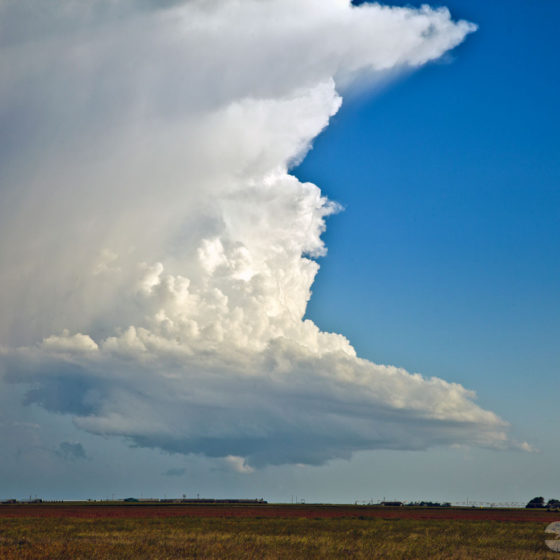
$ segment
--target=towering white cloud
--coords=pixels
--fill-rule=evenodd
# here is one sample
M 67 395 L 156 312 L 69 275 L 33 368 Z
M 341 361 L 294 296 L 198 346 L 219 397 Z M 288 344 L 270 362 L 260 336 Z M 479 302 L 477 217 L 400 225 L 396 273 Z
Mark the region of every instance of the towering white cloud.
M 288 172 L 340 106 L 341 94 L 356 78 L 414 67 L 437 58 L 461 42 L 474 26 L 451 20 L 447 10 L 391 8 L 375 4 L 354 7 L 346 0 L 192 0 L 180 2 L 91 1 L 0 0 L 0 116 L 2 127 L 0 154 L 0 331 L 3 383 L 30 384 L 25 401 L 72 416 L 76 425 L 93 433 L 125 436 L 141 446 L 221 457 L 244 473 L 259 465 L 290 463 L 316 464 L 366 448 L 425 448 L 432 445 L 463 443 L 495 447 L 509 446 L 503 421 L 473 403 L 473 393 L 458 385 L 361 360 L 344 336 L 322 332 L 304 316 L 318 264 L 314 259 L 326 253 L 321 237 L 327 216 L 338 210 L 313 184 L 301 183 Z

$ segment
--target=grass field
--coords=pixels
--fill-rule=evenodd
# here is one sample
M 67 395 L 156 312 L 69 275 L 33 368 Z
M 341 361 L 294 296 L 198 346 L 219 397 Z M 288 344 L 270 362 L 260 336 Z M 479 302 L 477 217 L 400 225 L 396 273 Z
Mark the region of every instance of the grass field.
M 420 510 L 368 508 L 275 506 L 258 508 L 190 508 L 172 507 L 147 508 L 124 506 L 82 506 L 75 508 L 44 505 L 40 506 L 0 506 L 0 556 L 1 560 L 50 559 L 192 559 L 333 559 L 346 558 L 369 559 L 474 559 L 478 560 L 535 559 L 560 559 L 560 554 L 549 551 L 545 544 L 545 527 L 560 516 L 544 512 L 509 512 L 502 512 L 501 519 L 488 519 L 488 510 L 446 510 L 447 518 L 438 518 L 438 510 Z M 235 515 L 227 515 L 228 510 L 236 511 Z

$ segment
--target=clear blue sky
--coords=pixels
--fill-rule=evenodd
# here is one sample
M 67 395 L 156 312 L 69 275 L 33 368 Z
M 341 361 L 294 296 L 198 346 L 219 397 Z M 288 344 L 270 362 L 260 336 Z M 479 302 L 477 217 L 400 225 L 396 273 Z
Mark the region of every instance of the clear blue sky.
M 444 62 L 430 65 L 390 86 L 374 97 L 348 99 L 296 173 L 300 178 L 317 182 L 331 198 L 344 204 L 346 211 L 330 220 L 326 238 L 330 254 L 323 262 L 308 313 L 321 327 L 347 333 L 361 356 L 454 380 L 478 391 L 480 402 L 503 415 L 528 436 L 540 439 L 547 426 L 557 422 L 557 396 L 559 391 L 560 325 L 560 157 L 560 76 L 558 69 L 560 4 L 554 1 L 491 3 L 473 0 L 446 2 L 454 15 L 478 23 L 479 29 Z
M 295 173 L 302 179 L 317 181 L 329 196 L 343 204 L 346 211 L 330 220 L 326 238 L 330 253 L 323 263 L 307 313 L 323 328 L 346 333 L 361 355 L 381 363 L 390 363 L 464 384 L 478 393 L 479 402 L 511 421 L 513 432 L 535 444 L 542 452 L 525 458 L 517 454 L 475 454 L 465 465 L 460 458 L 434 454 L 420 470 L 447 472 L 447 467 L 459 468 L 455 489 L 484 477 L 496 480 L 505 499 L 525 498 L 525 493 L 560 493 L 555 477 L 560 467 L 560 439 L 558 435 L 558 397 L 560 390 L 560 75 L 558 66 L 560 3 L 552 1 L 531 2 L 516 0 L 508 3 L 454 0 L 445 3 L 456 17 L 476 22 L 480 28 L 445 61 L 424 68 L 373 96 L 349 99 Z M 422 478 L 422 474 L 411 467 L 408 476 Z

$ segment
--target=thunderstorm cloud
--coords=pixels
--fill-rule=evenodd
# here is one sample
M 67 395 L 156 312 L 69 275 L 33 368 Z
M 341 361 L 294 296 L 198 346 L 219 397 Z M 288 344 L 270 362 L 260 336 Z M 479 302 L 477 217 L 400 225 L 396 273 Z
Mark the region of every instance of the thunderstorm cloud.
M 475 394 L 459 385 L 360 359 L 345 336 L 321 331 L 305 314 L 320 257 L 327 253 L 321 238 L 327 217 L 340 209 L 313 184 L 300 182 L 290 172 L 341 105 L 341 96 L 359 80 L 372 83 L 389 72 L 405 72 L 442 56 L 475 29 L 471 23 L 453 21 L 446 9 L 393 8 L 370 3 L 355 7 L 347 0 L 196 0 L 159 2 L 123 0 L 0 0 L 0 383 L 25 388 L 24 404 L 71 416 L 76 427 L 94 434 L 125 437 L 132 445 L 219 458 L 240 474 L 271 464 L 318 464 L 365 449 L 423 449 L 436 445 L 464 444 L 498 448 L 510 447 L 506 422 L 475 404 Z M 86 455 L 79 444 L 63 443 L 59 452 L 75 459 Z

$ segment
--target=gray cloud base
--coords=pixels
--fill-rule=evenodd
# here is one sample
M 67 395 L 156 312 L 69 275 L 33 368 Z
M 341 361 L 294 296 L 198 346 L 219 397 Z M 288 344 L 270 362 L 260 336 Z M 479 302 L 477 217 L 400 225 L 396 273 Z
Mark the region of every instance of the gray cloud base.
M 424 449 L 430 446 L 463 443 L 499 448 L 510 447 L 505 433 L 506 425 L 493 414 L 482 410 L 471 401 L 473 394 L 458 385 L 410 374 L 401 369 L 376 365 L 341 352 L 326 352 L 323 356 L 309 355 L 307 349 L 291 342 L 275 340 L 267 349 L 237 364 L 237 368 L 209 357 L 170 357 L 161 352 L 153 357 L 157 365 L 100 355 L 97 349 L 77 367 L 67 362 L 68 355 L 49 360 L 40 350 L 28 369 L 16 371 L 29 356 L 19 357 L 10 369 L 12 378 L 25 383 L 27 375 L 35 387 L 28 391 L 26 400 L 54 412 L 72 414 L 76 425 L 92 433 L 127 437 L 135 446 L 159 448 L 172 453 L 201 453 L 211 457 L 245 457 L 250 465 L 257 467 L 269 464 L 302 463 L 317 465 L 334 458 L 348 458 L 356 451 L 366 449 Z

